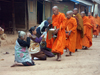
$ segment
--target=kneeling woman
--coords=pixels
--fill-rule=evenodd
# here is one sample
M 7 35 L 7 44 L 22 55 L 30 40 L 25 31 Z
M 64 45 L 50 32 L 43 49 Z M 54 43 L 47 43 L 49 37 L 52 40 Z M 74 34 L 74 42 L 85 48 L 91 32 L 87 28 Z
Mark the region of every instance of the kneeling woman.
M 34 62 L 32 61 L 28 51 L 28 49 L 30 46 L 30 40 L 29 33 L 26 38 L 26 33 L 22 31 L 20 31 L 18 32 L 19 36 L 18 34 L 18 39 L 16 40 L 15 51 L 15 63 L 10 67 L 19 66 L 30 66 L 34 65 Z
M 30 38 L 31 38 L 31 42 L 30 46 L 29 51 L 32 57 L 33 60 L 35 56 L 38 60 L 46 60 L 47 57 L 46 56 L 43 51 L 41 51 L 39 42 L 40 43 L 42 39 L 42 37 L 44 37 L 44 35 L 43 35 L 42 34 L 40 38 L 36 37 L 36 32 L 37 34 L 36 29 L 36 27 L 34 26 L 35 27 L 31 27 L 29 31 L 31 33 Z
M 45 34 L 41 35 L 41 37 L 40 38 L 36 37 L 36 32 L 37 34 L 36 29 L 36 27 L 31 27 L 29 31 L 31 33 L 31 37 L 29 37 L 33 40 L 31 40 L 31 44 L 29 49 L 30 53 L 33 58 L 36 57 L 42 60 L 46 60 L 46 56 L 50 57 L 54 57 L 54 54 L 49 51 L 45 50 L 44 49 L 40 47 L 40 42 L 41 42 L 43 37 L 44 37 Z

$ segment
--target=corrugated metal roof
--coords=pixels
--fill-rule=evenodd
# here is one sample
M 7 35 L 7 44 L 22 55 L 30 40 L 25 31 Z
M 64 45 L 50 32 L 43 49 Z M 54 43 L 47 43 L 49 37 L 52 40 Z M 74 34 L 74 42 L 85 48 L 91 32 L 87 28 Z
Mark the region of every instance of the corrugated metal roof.
M 94 4 L 85 0 L 75 0 L 78 1 L 84 4 L 91 6 Z
M 100 0 L 92 0 L 92 1 L 97 3 L 100 4 Z
M 48 2 L 57 1 L 64 1 L 62 0 L 43 0 L 46 1 L 50 1 Z

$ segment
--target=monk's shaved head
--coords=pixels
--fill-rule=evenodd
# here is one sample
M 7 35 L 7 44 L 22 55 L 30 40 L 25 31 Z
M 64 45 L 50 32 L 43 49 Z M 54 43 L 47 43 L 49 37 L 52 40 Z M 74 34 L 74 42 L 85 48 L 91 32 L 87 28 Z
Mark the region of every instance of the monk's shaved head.
M 66 15 L 69 20 L 72 16 L 72 11 L 67 11 L 66 14 Z
M 85 14 L 85 11 L 80 12 L 84 14 Z
M 95 14 L 95 17 L 98 17 L 98 14 Z
M 71 9 L 70 12 L 71 16 L 73 16 L 73 11 Z
M 85 11 L 82 11 L 81 14 L 82 17 L 86 16 L 85 15 Z
M 76 8 L 73 9 L 73 13 L 75 16 L 78 12 L 78 9 Z
M 66 14 L 73 14 L 73 11 L 69 10 L 71 11 L 67 11 Z
M 91 12 L 88 12 L 88 16 L 91 16 L 92 15 Z
M 72 9 L 78 11 L 78 9 L 76 8 Z
M 59 13 L 59 11 L 58 6 L 53 6 L 52 10 L 54 15 L 58 15 Z
M 58 6 L 53 6 L 53 8 L 58 9 Z

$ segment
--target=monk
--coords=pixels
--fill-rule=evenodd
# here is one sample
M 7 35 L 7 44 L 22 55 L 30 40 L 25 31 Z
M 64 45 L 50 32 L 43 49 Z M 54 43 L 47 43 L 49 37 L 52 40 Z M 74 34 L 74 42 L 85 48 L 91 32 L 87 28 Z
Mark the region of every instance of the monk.
M 72 12 L 70 11 L 69 10 L 66 14 L 67 17 L 66 22 L 66 28 L 65 26 L 66 29 L 66 33 L 67 31 L 66 36 L 66 48 L 69 48 L 66 50 L 70 53 L 69 54 L 65 56 L 68 56 L 72 54 L 69 52 L 73 52 L 74 54 L 76 47 L 76 35 L 77 23 L 76 19 L 72 17 Z
M 82 11 L 81 14 L 83 20 L 84 32 L 84 38 L 82 39 L 82 43 L 83 49 L 86 49 L 92 46 L 92 35 L 91 30 L 93 26 L 91 25 L 89 20 L 87 16 L 86 16 L 84 11 Z
M 90 21 L 90 23 L 93 27 L 91 31 L 92 31 L 92 38 L 94 34 L 95 37 L 98 33 L 98 29 L 97 31 L 95 20 L 91 13 L 92 12 L 88 12 L 88 17 Z
M 78 12 L 78 9 L 76 8 L 73 9 L 73 14 L 78 18 L 77 31 L 76 44 L 76 52 L 78 48 L 79 49 L 82 49 L 82 39 L 84 36 L 84 32 L 83 21 L 81 16 Z
M 98 17 L 98 13 L 97 15 L 96 13 L 94 18 L 96 23 L 96 26 L 98 30 L 98 34 L 97 35 L 99 35 L 99 31 L 100 25 L 100 18 Z M 97 37 L 98 36 L 96 36 L 96 37 Z
M 57 33 L 57 38 L 52 42 L 54 43 L 50 42 L 50 39 L 49 42 L 51 43 L 52 47 L 52 52 L 57 54 L 57 61 L 61 61 L 61 56 L 63 53 L 63 51 L 65 47 L 66 36 L 65 35 L 65 26 L 66 18 L 64 14 L 59 12 L 59 10 L 57 6 L 55 6 L 51 9 L 53 10 L 52 23 L 53 27 L 56 27 L 56 29 L 59 29 Z M 48 42 L 48 41 L 47 40 L 47 42 Z
M 78 23 L 78 19 L 74 14 L 73 16 L 73 11 L 70 10 L 70 13 L 72 17 L 76 19 L 78 25 L 79 21 Z

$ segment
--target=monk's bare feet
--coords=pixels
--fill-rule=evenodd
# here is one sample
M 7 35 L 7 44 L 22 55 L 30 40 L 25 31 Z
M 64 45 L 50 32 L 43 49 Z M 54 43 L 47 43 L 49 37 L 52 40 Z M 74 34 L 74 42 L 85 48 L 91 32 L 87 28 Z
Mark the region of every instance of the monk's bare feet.
M 59 57 L 57 61 L 61 61 L 61 57 Z
M 75 49 L 75 52 L 77 52 L 77 49 Z
M 85 50 L 89 48 L 85 47 L 84 50 L 85 48 Z
M 65 55 L 67 56 L 71 56 L 72 55 L 70 51 L 69 54 Z
M 97 35 L 94 35 L 94 38 L 97 38 Z
M 57 57 L 56 62 L 59 58 L 59 54 L 57 52 Z
M 84 46 L 84 47 L 81 49 L 86 50 L 89 48 Z
M 57 61 L 61 61 L 61 54 L 58 54 L 58 58 Z
M 17 64 L 17 62 L 16 62 L 10 67 L 15 67 Z

